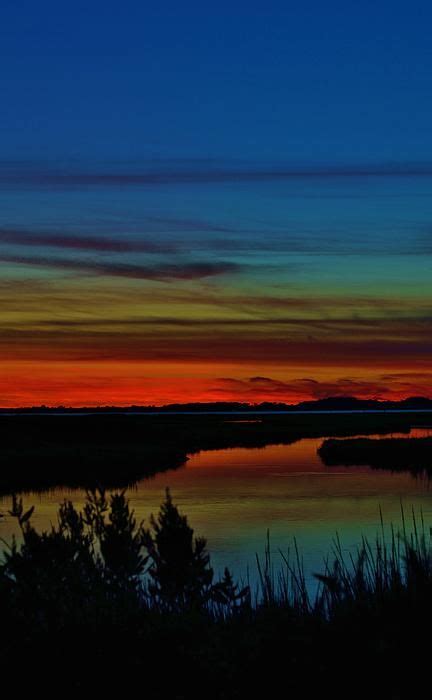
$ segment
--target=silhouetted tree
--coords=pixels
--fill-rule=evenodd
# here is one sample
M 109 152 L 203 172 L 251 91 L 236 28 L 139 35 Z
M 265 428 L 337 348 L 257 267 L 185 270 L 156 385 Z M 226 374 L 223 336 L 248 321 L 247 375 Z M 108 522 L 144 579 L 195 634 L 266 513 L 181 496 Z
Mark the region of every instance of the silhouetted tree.
M 221 581 L 213 583 L 214 576 L 204 538 L 195 538 L 186 516 L 180 514 L 168 491 L 157 518 L 151 517 L 149 530 L 138 524 L 123 491 L 106 498 L 104 490 L 88 491 L 84 511 L 77 511 L 70 501 L 65 501 L 59 508 L 57 523 L 46 531 L 38 532 L 31 523 L 34 508 L 24 511 L 22 500 L 15 497 L 9 514 L 17 520 L 21 530 L 21 544 L 13 540 L 0 563 L 0 588 L 5 591 L 23 617 L 36 611 L 41 620 L 55 618 L 60 621 L 62 617 L 74 619 L 77 612 L 86 610 L 113 612 L 116 605 L 131 610 L 160 607 L 172 610 L 201 609 L 211 602 L 227 612 L 241 606 L 248 593 L 248 589 L 239 590 L 227 568 Z
M 249 586 L 247 586 L 240 588 L 239 584 L 234 583 L 233 576 L 227 567 L 225 567 L 223 579 L 212 586 L 212 599 L 217 603 L 227 608 L 231 612 L 237 609 L 241 609 L 246 603 L 250 604 L 250 591 Z
M 84 510 L 84 521 L 95 535 L 99 544 L 100 554 L 102 558 L 105 577 L 114 578 L 119 582 L 137 587 L 141 584 L 141 577 L 144 571 L 147 558 L 144 554 L 144 537 L 145 533 L 143 523 L 137 524 L 133 511 L 129 508 L 129 503 L 125 496 L 125 491 L 111 495 L 109 505 L 104 490 L 99 489 L 87 492 L 87 500 Z
M 149 587 L 150 592 L 157 597 L 162 604 L 175 608 L 202 606 L 210 599 L 212 592 L 213 570 L 210 566 L 210 557 L 206 550 L 206 540 L 202 538 L 194 538 L 194 532 L 188 522 L 187 517 L 180 514 L 177 508 L 173 503 L 169 490 L 167 488 L 165 501 L 162 503 L 158 517 L 151 516 L 151 530 L 147 530 L 145 534 L 145 543 L 150 559 L 149 573 L 151 580 Z

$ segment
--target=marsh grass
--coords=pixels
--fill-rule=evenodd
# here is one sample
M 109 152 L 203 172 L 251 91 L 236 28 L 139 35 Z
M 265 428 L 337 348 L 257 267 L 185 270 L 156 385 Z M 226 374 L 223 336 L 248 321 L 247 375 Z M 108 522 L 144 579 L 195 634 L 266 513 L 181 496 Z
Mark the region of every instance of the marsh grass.
M 305 572 L 304 562 L 295 539 L 286 553 L 279 549 L 276 553 L 272 551 L 269 530 L 267 534 L 266 545 L 262 556 L 255 555 L 259 582 L 253 598 L 255 607 L 285 607 L 293 609 L 299 614 L 320 615 L 328 621 L 344 606 L 378 605 L 385 596 L 409 595 L 414 597 L 423 594 L 428 587 L 432 586 L 432 528 L 426 526 L 422 510 L 418 515 L 412 508 L 408 518 L 401 502 L 401 525 L 397 530 L 392 522 L 386 529 L 380 507 L 380 529 L 373 541 L 363 536 L 354 552 L 344 549 L 340 536 L 336 534 L 329 554 L 323 562 L 323 571 L 313 573 L 313 577 L 318 583 L 314 594 Z
M 147 697 L 202 697 L 227 698 L 248 697 L 268 693 L 270 679 L 284 683 L 284 693 L 315 693 L 323 697 L 345 697 L 348 686 L 352 697 L 405 697 L 421 679 L 418 669 L 427 663 L 428 645 L 423 646 L 423 633 L 432 623 L 432 537 L 421 512 L 406 514 L 401 506 L 401 527 L 385 526 L 381 513 L 381 528 L 373 542 L 364 537 L 355 552 L 345 552 L 340 536 L 336 536 L 322 572 L 314 575 L 319 586 L 312 595 L 302 557 L 295 540 L 288 552 L 273 552 L 269 531 L 263 555 L 256 557 L 259 587 L 240 586 L 227 569 L 219 580 L 215 578 L 204 538 L 196 538 L 186 516 L 180 514 L 169 494 L 148 528 L 136 520 L 123 491 L 107 497 L 103 491 L 89 491 L 85 508 L 78 512 L 69 501 L 60 506 L 57 522 L 49 531 L 38 533 L 32 525 L 33 508 L 25 510 L 21 499 L 14 498 L 9 515 L 18 521 L 23 539 L 6 544 L 0 571 L 0 614 L 4 643 L 0 658 L 4 672 L 23 667 L 32 671 L 22 677 L 23 684 L 48 663 L 49 674 L 57 680 L 68 676 L 72 688 L 83 689 L 82 678 L 99 664 L 110 671 L 109 677 L 94 676 L 86 690 L 136 689 L 144 672 Z

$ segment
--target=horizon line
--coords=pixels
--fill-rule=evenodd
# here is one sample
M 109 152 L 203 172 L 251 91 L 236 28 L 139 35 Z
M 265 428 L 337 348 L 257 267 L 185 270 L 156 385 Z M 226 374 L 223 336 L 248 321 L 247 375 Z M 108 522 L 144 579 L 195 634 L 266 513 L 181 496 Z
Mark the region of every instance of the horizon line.
M 340 403 L 349 401 L 358 403 L 387 404 L 397 405 L 415 401 L 432 403 L 432 398 L 421 395 L 407 397 L 403 399 L 363 398 L 352 396 L 330 396 L 317 399 L 309 399 L 300 401 L 296 403 L 288 403 L 284 401 L 264 401 L 253 403 L 242 401 L 199 401 L 177 402 L 162 404 L 128 404 L 124 405 L 108 404 L 101 404 L 73 406 L 61 404 L 54 405 L 42 404 L 27 406 L 0 406 L 0 412 L 34 411 L 43 410 L 54 411 L 58 410 L 67 411 L 79 411 L 90 410 L 94 411 L 113 410 L 125 411 L 132 410 L 161 410 L 176 407 L 186 408 L 193 406 L 216 406 L 240 406 L 252 409 L 264 406 L 282 406 L 290 409 L 305 405 L 312 405 L 330 401 Z

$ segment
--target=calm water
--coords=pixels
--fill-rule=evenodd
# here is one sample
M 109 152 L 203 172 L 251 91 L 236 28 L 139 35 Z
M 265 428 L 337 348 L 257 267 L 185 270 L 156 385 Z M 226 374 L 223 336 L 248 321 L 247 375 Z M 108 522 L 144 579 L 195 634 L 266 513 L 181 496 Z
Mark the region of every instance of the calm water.
M 128 493 L 138 519 L 148 520 L 150 513 L 156 513 L 168 485 L 171 489 L 175 501 L 188 516 L 197 534 L 207 537 L 214 567 L 218 571 L 227 564 L 239 575 L 246 575 L 249 566 L 250 576 L 255 578 L 255 552 L 263 553 L 268 528 L 270 531 L 272 549 L 286 551 L 295 537 L 303 554 L 307 571 L 321 570 L 324 557 L 330 550 L 335 532 L 339 533 L 345 550 L 356 548 L 362 534 L 373 536 L 379 529 L 379 508 L 380 504 L 386 522 L 400 523 L 400 504 L 402 500 L 406 511 L 423 511 L 426 521 L 432 525 L 432 490 L 427 479 L 416 479 L 407 473 L 394 474 L 383 471 L 374 471 L 366 467 L 324 467 L 317 454 L 322 439 L 302 439 L 291 445 L 273 445 L 258 449 L 238 448 L 201 452 L 191 456 L 185 467 L 160 474 L 149 480 L 144 480 Z M 65 498 L 72 499 L 78 506 L 83 504 L 84 492 L 57 489 L 46 493 L 25 495 L 25 505 L 36 505 L 34 522 L 40 529 L 55 521 L 58 504 Z M 14 531 L 14 522 L 8 517 L 0 523 L 0 534 L 7 540 Z M 432 428 L 411 430 L 412 437 L 432 435 Z M 11 500 L 3 497 L 0 501 L 0 511 L 5 512 Z

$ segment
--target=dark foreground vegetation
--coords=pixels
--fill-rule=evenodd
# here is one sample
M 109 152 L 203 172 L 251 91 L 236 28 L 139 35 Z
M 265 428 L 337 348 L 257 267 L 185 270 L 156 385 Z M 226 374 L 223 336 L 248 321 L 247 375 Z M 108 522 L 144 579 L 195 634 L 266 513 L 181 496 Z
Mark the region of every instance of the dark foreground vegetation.
M 323 462 L 328 466 L 350 466 L 367 465 L 374 469 L 383 469 L 391 471 L 408 471 L 415 475 L 430 478 L 432 474 L 432 436 L 422 438 L 388 438 L 372 439 L 368 438 L 338 439 L 329 439 L 324 441 L 318 451 Z
M 116 415 L 106 414 L 84 415 L 0 415 L 0 442 L 2 449 L 2 464 L 0 468 L 0 493 L 34 491 L 60 486 L 90 488 L 100 484 L 107 488 L 124 488 L 159 471 L 180 467 L 187 461 L 188 455 L 203 450 L 237 447 L 263 447 L 269 444 L 289 444 L 303 438 L 398 432 L 409 432 L 410 427 L 430 424 L 431 419 L 428 413 L 324 414 L 283 415 L 250 413 L 247 417 L 235 415 Z
M 2 638 L 1 664 L 3 691 L 10 681 L 18 697 L 36 689 L 57 697 L 73 691 L 96 695 L 137 693 L 145 698 L 247 698 L 263 696 L 337 698 L 412 698 L 428 679 L 429 646 L 428 637 L 432 621 L 432 553 L 430 537 L 421 519 L 386 538 L 384 530 L 372 545 L 364 540 L 356 556 L 346 560 L 337 540 L 331 560 L 318 577 L 321 586 L 316 597 L 309 597 L 299 555 L 294 551 L 293 563 L 281 558 L 279 573 L 275 574 L 269 551 L 258 564 L 261 584 L 258 594 L 236 584 L 227 570 L 221 580 L 215 580 L 204 539 L 194 538 L 192 529 L 167 495 L 157 518 L 151 518 L 148 528 L 136 522 L 123 492 L 106 498 L 103 492 L 90 492 L 83 512 L 77 512 L 69 501 L 59 509 L 58 523 L 48 532 L 38 533 L 32 526 L 32 509 L 25 511 L 21 501 L 15 497 L 9 516 L 18 519 L 23 536 L 5 551 L 0 569 L 0 607 Z

